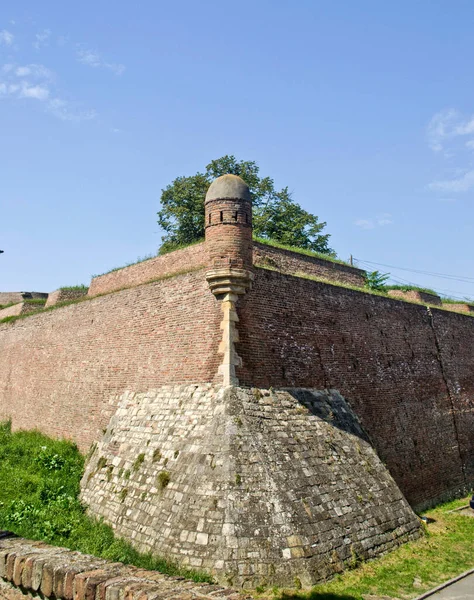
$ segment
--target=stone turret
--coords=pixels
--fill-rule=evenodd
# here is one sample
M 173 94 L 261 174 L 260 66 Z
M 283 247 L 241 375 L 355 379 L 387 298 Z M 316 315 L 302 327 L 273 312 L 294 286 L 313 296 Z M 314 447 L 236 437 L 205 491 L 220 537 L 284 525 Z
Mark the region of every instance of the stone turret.
M 210 259 L 210 270 L 205 274 L 212 293 L 222 300 L 223 319 L 221 325 L 223 336 L 219 349 L 224 358 L 219 370 L 224 385 L 238 385 L 238 380 L 235 373 L 235 367 L 241 364 L 241 358 L 237 355 L 234 345 L 238 340 L 236 303 L 239 295 L 244 294 L 251 286 L 253 275 L 251 271 L 252 265 L 252 209 L 249 187 L 240 177 L 230 174 L 219 177 L 211 185 L 205 198 L 205 222 L 206 244 Z

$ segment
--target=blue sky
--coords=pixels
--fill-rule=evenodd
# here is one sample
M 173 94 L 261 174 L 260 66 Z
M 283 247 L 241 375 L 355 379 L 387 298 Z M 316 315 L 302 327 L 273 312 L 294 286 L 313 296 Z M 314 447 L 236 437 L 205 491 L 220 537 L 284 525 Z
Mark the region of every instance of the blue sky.
M 60 286 L 89 283 L 91 276 L 157 251 L 162 233 L 156 222 L 160 191 L 178 175 L 191 175 L 224 153 L 259 162 L 262 175 L 270 175 L 279 187 L 288 186 L 297 201 L 326 222 L 332 245 L 341 258 L 353 257 L 379 264 L 452 275 L 463 282 L 372 265 L 396 278 L 432 287 L 453 296 L 474 298 L 474 82 L 472 59 L 474 52 L 474 3 L 468 0 L 381 2 L 377 0 L 220 1 L 67 2 L 2 0 L 0 11 L 0 244 L 0 291 L 51 291 Z

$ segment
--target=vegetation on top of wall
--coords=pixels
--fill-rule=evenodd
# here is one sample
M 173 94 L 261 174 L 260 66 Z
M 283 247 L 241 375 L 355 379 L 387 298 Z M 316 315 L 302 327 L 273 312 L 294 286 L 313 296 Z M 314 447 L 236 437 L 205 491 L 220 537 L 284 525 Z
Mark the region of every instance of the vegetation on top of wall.
M 44 305 L 46 302 L 46 298 L 27 298 L 22 301 L 26 304 L 37 305 Z
M 57 288 L 61 291 L 76 291 L 87 292 L 89 287 L 83 284 L 79 284 L 81 285 L 69 286 L 63 286 L 59 288 Z
M 384 287 L 388 290 L 397 290 L 405 292 L 414 291 L 430 294 L 437 296 L 440 296 L 437 292 L 429 288 L 420 287 L 415 285 L 389 285 Z
M 130 262 L 118 267 L 111 268 L 111 269 L 103 273 L 97 274 L 92 274 L 91 277 L 93 279 L 113 272 L 118 271 L 131 266 L 141 263 L 156 257 L 158 255 L 149 254 L 142 257 L 138 257 L 135 261 Z
M 470 306 L 474 306 L 474 300 L 470 299 L 462 299 L 464 300 L 443 297 L 442 299 L 442 303 L 445 304 L 459 304 L 463 305 L 464 304 Z
M 352 266 L 348 263 L 332 255 L 318 252 L 310 250 L 281 243 L 275 240 L 271 239 L 264 238 L 254 235 L 253 238 L 256 242 L 273 247 L 297 253 L 342 265 L 347 266 Z
M 2 310 L 6 308 L 8 308 L 15 305 L 19 303 L 20 302 L 12 302 L 2 305 L 0 303 L 0 310 Z
M 182 576 L 198 582 L 213 582 L 209 575 L 184 568 L 173 562 L 150 554 L 139 553 L 125 540 L 115 537 L 111 527 L 86 515 L 85 508 L 79 501 L 80 480 L 83 473 L 84 459 L 74 444 L 65 440 L 54 440 L 36 431 L 20 431 L 12 434 L 10 423 L 0 423 L 0 528 L 8 530 L 26 538 L 45 541 L 52 544 L 111 560 L 125 563 L 175 576 Z
M 82 296 L 72 299 L 59 302 L 52 306 L 44 307 L 37 311 L 20 315 L 9 316 L 2 319 L 0 319 L 0 325 L 6 323 L 10 323 L 27 318 L 33 317 L 45 313 L 59 309 L 73 304 L 77 304 L 90 301 L 108 295 L 143 285 L 145 285 L 173 278 L 181 275 L 185 275 L 200 270 L 201 266 L 195 268 L 185 269 L 171 274 L 167 274 L 136 285 L 125 286 L 121 288 L 105 292 L 92 296 Z
M 408 298 L 402 298 L 394 296 L 389 296 L 386 291 L 382 290 L 371 289 L 367 287 L 360 287 L 344 282 L 334 280 L 330 280 L 325 278 L 312 275 L 302 272 L 296 272 L 293 274 L 284 274 L 284 275 L 313 281 L 329 285 L 334 287 L 338 287 L 352 290 L 361 293 L 369 295 L 381 297 L 396 302 L 403 302 L 413 304 L 419 306 L 429 306 L 438 310 L 442 310 L 453 313 L 453 311 L 440 305 L 431 304 L 428 302 L 421 303 L 415 300 Z M 260 265 L 257 267 L 263 270 L 274 271 L 280 273 L 279 270 L 268 265 Z M 458 313 L 464 316 L 474 318 L 474 315 L 467 313 Z
M 474 567 L 474 555 L 472 551 L 472 540 L 474 536 L 474 518 L 460 514 L 456 509 L 468 504 L 468 498 L 441 505 L 427 512 L 428 522 L 425 529 L 426 535 L 415 541 L 410 542 L 379 558 L 360 564 L 354 569 L 337 576 L 330 582 L 313 587 L 309 592 L 301 592 L 281 591 L 271 598 L 282 600 L 319 600 L 334 599 L 361 600 L 368 597 L 379 598 L 386 597 L 407 599 L 417 597 L 424 592 Z
M 184 243 L 176 245 L 172 247 L 164 247 L 162 246 L 157 254 L 150 254 L 143 257 L 138 257 L 136 261 L 131 262 L 119 267 L 115 267 L 103 273 L 99 274 L 94 274 L 90 277 L 95 278 L 100 277 L 107 274 L 124 269 L 157 257 L 160 256 L 195 245 L 202 243 L 204 241 L 204 237 L 196 240 L 189 243 Z
M 202 243 L 206 240 L 203 236 L 191 242 L 187 243 L 176 244 L 171 246 L 166 245 L 162 245 L 159 250 L 158 256 L 162 256 L 173 252 L 179 250 L 195 245 Z

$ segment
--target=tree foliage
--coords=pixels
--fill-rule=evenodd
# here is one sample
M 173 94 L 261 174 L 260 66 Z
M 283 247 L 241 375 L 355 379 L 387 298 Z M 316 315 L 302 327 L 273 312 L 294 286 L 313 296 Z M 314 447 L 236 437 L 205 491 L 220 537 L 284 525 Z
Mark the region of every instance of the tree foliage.
M 384 291 L 387 289 L 386 282 L 390 276 L 389 274 L 383 274 L 377 270 L 372 272 L 367 272 L 365 275 L 365 286 L 370 289 L 378 291 Z
M 277 191 L 272 178 L 259 176 L 259 166 L 253 161 L 238 161 L 233 155 L 227 155 L 208 163 L 205 172 L 186 177 L 178 177 L 161 192 L 161 208 L 158 213 L 158 223 L 165 232 L 162 240 L 161 253 L 192 243 L 204 237 L 204 199 L 210 185 L 215 178 L 225 174 L 239 175 L 249 185 L 253 206 L 253 229 L 256 236 L 277 241 L 281 243 L 334 256 L 334 252 L 328 245 L 330 235 L 321 233 L 325 226 L 326 222 L 319 222 L 318 217 L 308 212 L 293 200 L 287 187 Z

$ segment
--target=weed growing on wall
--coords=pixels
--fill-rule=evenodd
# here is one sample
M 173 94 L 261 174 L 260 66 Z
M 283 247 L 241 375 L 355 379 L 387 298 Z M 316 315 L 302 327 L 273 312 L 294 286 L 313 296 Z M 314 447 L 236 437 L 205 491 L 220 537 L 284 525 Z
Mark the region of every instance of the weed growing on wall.
M 140 554 L 127 542 L 115 537 L 110 527 L 87 516 L 84 507 L 79 500 L 80 481 L 84 467 L 84 458 L 73 443 L 63 440 L 54 440 L 36 431 L 23 431 L 12 433 L 10 423 L 0 423 L 0 528 L 30 539 L 43 540 L 49 543 L 112 560 L 152 570 L 157 570 L 167 574 L 183 576 L 198 581 L 213 581 L 210 576 L 180 567 L 173 562 L 148 554 Z M 125 500 L 126 493 L 122 492 L 121 501 Z

